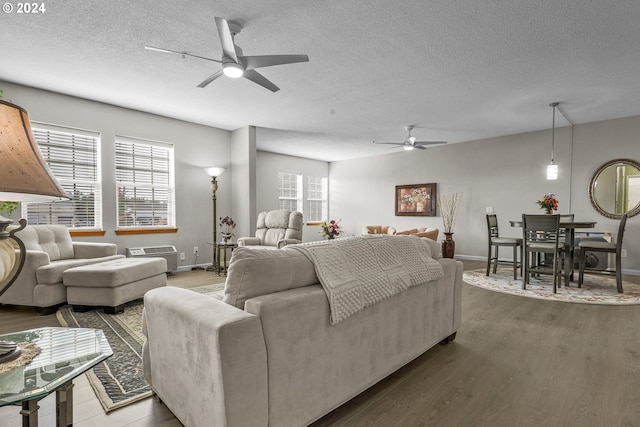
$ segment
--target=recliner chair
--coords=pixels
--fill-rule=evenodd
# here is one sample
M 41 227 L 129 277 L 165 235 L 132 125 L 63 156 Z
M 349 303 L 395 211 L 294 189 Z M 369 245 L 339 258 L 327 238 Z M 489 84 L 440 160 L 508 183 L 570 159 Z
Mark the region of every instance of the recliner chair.
M 272 211 L 259 212 L 258 216 L 255 237 L 241 237 L 237 239 L 238 246 L 273 247 L 281 248 L 287 245 L 301 243 L 302 239 L 303 216 L 301 212 L 285 210 L 272 210 Z

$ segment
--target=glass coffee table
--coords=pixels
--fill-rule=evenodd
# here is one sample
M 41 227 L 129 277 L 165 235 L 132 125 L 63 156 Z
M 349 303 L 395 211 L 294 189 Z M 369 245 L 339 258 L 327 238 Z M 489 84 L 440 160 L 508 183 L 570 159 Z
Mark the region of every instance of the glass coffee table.
M 102 330 L 93 329 L 52 327 L 35 329 L 14 333 L 0 335 L 0 340 L 14 341 L 20 343 L 35 343 L 42 351 L 28 364 L 0 374 L 0 406 L 22 404 L 23 426 L 38 426 L 38 401 L 56 391 L 57 427 L 71 426 L 73 422 L 73 387 L 72 380 L 107 358 L 111 356 L 113 352 L 106 339 Z

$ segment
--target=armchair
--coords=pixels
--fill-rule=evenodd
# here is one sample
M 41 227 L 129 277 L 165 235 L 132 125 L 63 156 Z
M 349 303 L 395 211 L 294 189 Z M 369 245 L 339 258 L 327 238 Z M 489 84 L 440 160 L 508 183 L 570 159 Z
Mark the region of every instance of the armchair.
M 66 226 L 62 225 L 28 225 L 25 229 L 16 233 L 24 243 L 26 250 L 25 263 L 21 272 L 12 287 L 7 290 L 0 298 L 0 304 L 10 304 L 37 307 L 40 311 L 67 302 L 66 288 L 63 284 L 62 276 L 64 271 L 74 267 L 101 262 L 124 257 L 123 255 L 116 255 L 117 248 L 116 244 L 104 243 L 73 242 Z
M 256 228 L 255 237 L 241 237 L 237 239 L 238 246 L 267 246 L 281 248 L 289 244 L 296 244 L 302 242 L 302 238 L 303 216 L 301 212 L 285 210 L 273 210 L 259 213 Z

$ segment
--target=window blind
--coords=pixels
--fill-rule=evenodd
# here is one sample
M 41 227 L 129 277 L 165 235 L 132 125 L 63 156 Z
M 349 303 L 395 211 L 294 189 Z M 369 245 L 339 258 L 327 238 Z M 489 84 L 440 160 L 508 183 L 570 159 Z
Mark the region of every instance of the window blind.
M 317 222 L 322 221 L 328 217 L 328 181 L 326 177 L 307 176 L 307 211 L 305 215 L 308 222 Z
M 302 204 L 302 174 L 279 171 L 278 174 L 279 202 L 279 209 L 286 209 L 292 211 L 303 211 Z
M 102 229 L 102 209 L 100 159 L 100 134 L 96 132 L 33 122 L 32 130 L 41 152 L 47 164 L 71 200 L 42 203 L 23 203 L 23 214 L 30 224 L 62 224 L 74 229 Z
M 117 228 L 138 227 L 175 227 L 174 160 L 174 148 L 172 144 L 121 137 L 116 136 L 115 145 L 116 178 L 117 194 Z

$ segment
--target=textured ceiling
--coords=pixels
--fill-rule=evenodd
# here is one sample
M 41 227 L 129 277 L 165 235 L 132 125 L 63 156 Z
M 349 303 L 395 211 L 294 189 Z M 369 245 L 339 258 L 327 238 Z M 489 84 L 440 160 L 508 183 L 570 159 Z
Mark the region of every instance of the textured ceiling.
M 249 125 L 258 127 L 258 149 L 329 161 L 389 152 L 387 147 L 372 145 L 372 139 L 403 142 L 406 124 L 417 126 L 413 133 L 419 140 L 432 139 L 460 142 L 549 128 L 551 120 L 550 102 L 559 100 L 562 113 L 574 124 L 640 115 L 640 2 L 628 0 L 543 0 L 529 1 L 495 0 L 402 1 L 340 0 L 315 1 L 283 0 L 188 1 L 149 0 L 127 1 L 68 0 L 45 3 L 46 11 L 40 14 L 1 13 L 0 18 L 0 80 L 17 83 L 230 130 Z M 282 89 L 275 94 L 245 79 L 220 78 L 204 89 L 195 86 L 220 66 L 213 62 L 144 50 L 145 44 L 217 59 L 222 55 L 213 16 L 239 21 L 244 28 L 235 39 L 246 55 L 305 53 L 311 62 L 261 69 L 262 74 Z

